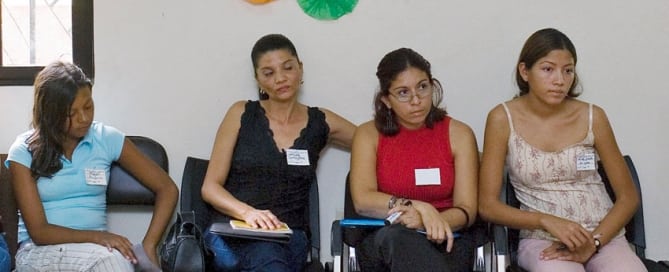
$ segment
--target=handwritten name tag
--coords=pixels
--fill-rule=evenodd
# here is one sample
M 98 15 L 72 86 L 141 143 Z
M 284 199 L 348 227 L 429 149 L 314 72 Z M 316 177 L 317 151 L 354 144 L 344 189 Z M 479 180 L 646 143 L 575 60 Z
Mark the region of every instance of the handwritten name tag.
M 576 161 L 576 165 L 577 171 L 581 171 L 594 170 L 596 169 L 596 165 L 595 154 L 592 152 L 588 152 L 583 154 L 578 155 Z
M 307 150 L 295 149 L 285 149 L 287 160 L 288 165 L 305 166 L 306 166 L 310 165 L 308 152 Z
M 107 180 L 106 176 L 105 171 L 104 169 L 85 169 L 85 179 L 87 184 L 90 185 L 98 185 L 103 186 L 107 185 Z

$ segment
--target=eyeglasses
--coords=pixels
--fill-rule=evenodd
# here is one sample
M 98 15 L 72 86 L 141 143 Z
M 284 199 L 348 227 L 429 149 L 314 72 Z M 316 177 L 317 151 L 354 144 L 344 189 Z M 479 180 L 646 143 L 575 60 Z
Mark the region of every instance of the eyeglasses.
M 423 82 L 419 84 L 418 88 L 411 91 L 408 89 L 402 89 L 396 92 L 389 92 L 390 95 L 394 97 L 400 102 L 404 103 L 408 102 L 412 100 L 415 95 L 418 99 L 422 99 L 428 96 L 432 95 L 433 89 L 433 85 L 428 82 Z

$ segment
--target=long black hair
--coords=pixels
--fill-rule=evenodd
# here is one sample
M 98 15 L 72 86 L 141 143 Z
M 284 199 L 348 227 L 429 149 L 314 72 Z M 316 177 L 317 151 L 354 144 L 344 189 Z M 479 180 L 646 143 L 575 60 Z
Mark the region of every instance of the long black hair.
M 31 174 L 35 177 L 43 176 L 50 177 L 63 167 L 60 158 L 64 151 L 62 144 L 69 128 L 65 128 L 72 104 L 79 90 L 84 87 L 92 87 L 92 82 L 79 67 L 71 63 L 55 62 L 50 64 L 37 74 L 34 83 L 34 101 L 32 126 L 34 131 L 27 140 L 28 147 L 32 155 Z

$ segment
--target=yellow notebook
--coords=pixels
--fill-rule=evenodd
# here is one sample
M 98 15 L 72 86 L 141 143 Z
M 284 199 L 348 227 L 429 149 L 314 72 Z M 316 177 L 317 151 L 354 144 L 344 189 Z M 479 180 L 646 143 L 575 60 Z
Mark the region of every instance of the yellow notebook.
M 230 220 L 230 224 L 233 229 L 238 230 L 244 230 L 253 232 L 268 233 L 283 233 L 292 234 L 292 230 L 284 223 L 283 224 L 280 228 L 274 229 L 272 230 L 259 228 L 255 228 L 251 226 L 243 221 L 239 220 L 233 220 Z
M 210 232 L 225 236 L 248 239 L 252 239 L 270 241 L 282 243 L 288 243 L 293 232 L 285 223 L 281 228 L 273 230 L 267 230 L 259 228 L 254 228 L 242 221 L 233 219 L 228 222 L 221 222 L 213 223 L 210 229 Z

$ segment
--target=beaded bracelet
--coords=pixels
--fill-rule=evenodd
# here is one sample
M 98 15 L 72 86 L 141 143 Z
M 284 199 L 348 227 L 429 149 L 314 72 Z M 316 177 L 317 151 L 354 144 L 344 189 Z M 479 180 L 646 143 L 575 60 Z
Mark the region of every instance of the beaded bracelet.
M 392 209 L 395 205 L 397 201 L 398 200 L 396 196 L 392 195 L 394 196 L 391 196 L 388 202 L 388 209 Z

